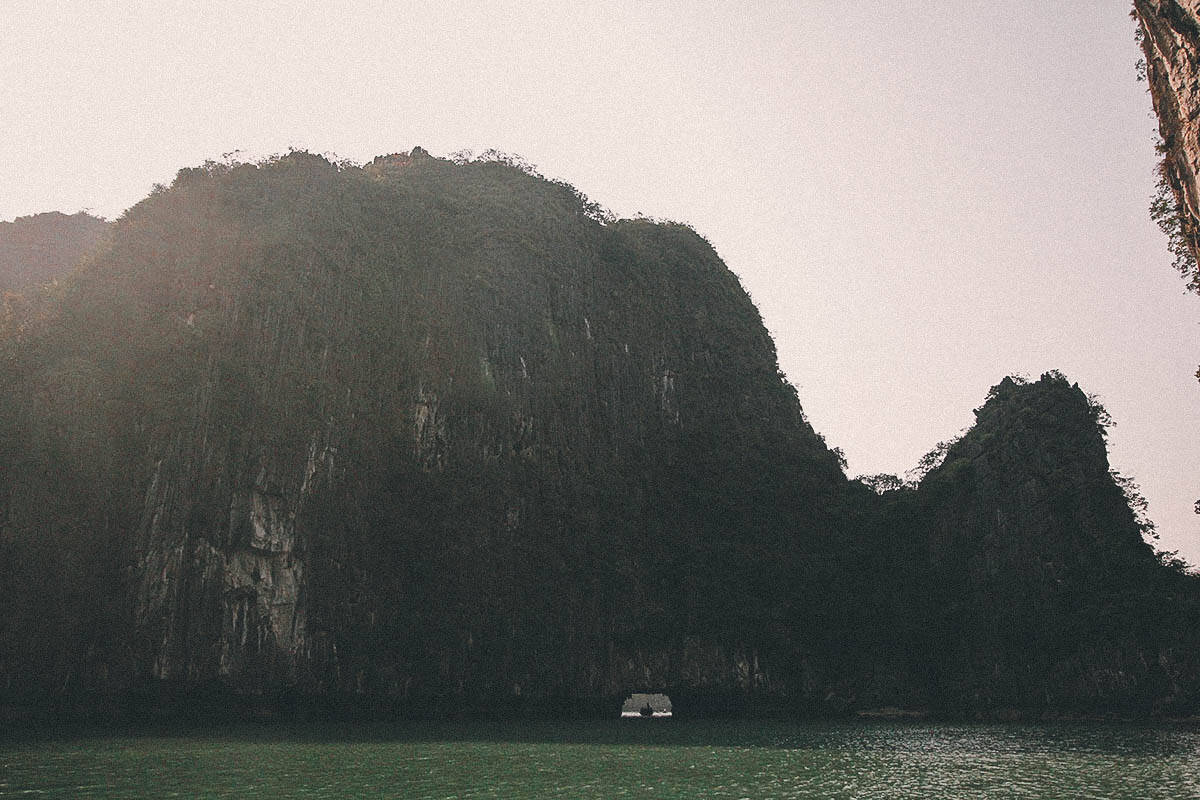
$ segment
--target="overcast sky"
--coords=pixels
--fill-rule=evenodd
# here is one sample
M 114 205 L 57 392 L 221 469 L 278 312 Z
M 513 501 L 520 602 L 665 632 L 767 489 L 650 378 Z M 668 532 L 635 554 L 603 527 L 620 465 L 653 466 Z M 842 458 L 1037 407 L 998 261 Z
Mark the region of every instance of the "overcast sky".
M 467 148 L 509 150 L 624 216 L 641 213 L 689 222 L 709 238 L 755 299 L 777 343 L 781 362 L 816 428 L 848 455 L 851 474 L 907 471 L 924 452 L 973 422 L 972 410 L 1004 375 L 1059 369 L 1101 398 L 1117 424 L 1110 439 L 1112 465 L 1140 483 L 1161 532 L 1160 546 L 1200 563 L 1200 519 L 1191 509 L 1200 492 L 1199 298 L 1187 295 L 1146 209 L 1154 185 L 1154 123 L 1149 95 L 1135 77 L 1134 28 L 1123 2 L 1016 0 L 709 2 L 300 2 L 4 0 L 0 43 L 0 219 L 54 209 L 116 216 L 180 168 L 239 149 L 250 158 L 298 147 L 360 161 L 420 144 L 438 156 Z

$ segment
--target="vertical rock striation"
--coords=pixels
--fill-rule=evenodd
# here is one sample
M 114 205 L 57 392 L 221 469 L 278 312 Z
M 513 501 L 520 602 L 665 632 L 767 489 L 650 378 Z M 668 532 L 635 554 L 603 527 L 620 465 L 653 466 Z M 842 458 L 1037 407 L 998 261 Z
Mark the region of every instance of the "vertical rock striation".
M 1200 3 L 1195 0 L 1134 0 L 1133 13 L 1140 26 L 1140 36 L 1146 64 L 1146 73 L 1162 139 L 1163 157 L 1160 169 L 1173 198 L 1175 207 L 1168 222 L 1175 227 L 1171 232 L 1190 255 L 1190 266 L 1181 267 L 1192 291 L 1200 291 L 1200 274 L 1195 267 L 1200 248 L 1200 189 L 1197 185 L 1197 177 L 1200 172 Z

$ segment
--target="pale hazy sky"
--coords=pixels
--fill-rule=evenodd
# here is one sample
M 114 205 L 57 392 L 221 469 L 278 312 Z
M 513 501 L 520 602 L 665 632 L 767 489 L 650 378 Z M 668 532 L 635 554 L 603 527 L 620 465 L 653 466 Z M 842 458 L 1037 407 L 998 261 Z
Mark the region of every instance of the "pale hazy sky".
M 1101 398 L 1118 424 L 1109 438 L 1113 465 L 1139 482 L 1161 531 L 1160 545 L 1200 563 L 1200 519 L 1191 509 L 1200 492 L 1199 298 L 1187 295 L 1146 209 L 1154 185 L 1154 121 L 1144 85 L 1135 81 L 1133 28 L 1125 2 L 1014 0 L 718 2 L 347 2 L 3 0 L 0 21 L 0 219 L 51 209 L 117 215 L 179 169 L 239 149 L 252 158 L 297 147 L 357 160 L 421 145 L 435 154 L 492 148 L 513 152 L 624 216 L 640 212 L 689 222 L 710 239 L 756 300 L 813 425 L 849 457 L 850 473 L 906 472 L 926 450 L 970 424 L 990 385 L 1013 372 L 1035 376 L 1055 367 Z

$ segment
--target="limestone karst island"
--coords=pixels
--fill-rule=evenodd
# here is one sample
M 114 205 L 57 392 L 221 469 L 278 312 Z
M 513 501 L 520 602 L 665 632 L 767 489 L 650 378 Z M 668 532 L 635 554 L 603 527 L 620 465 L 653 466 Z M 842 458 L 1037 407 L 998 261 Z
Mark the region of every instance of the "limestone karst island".
M 1105 410 L 1067 376 L 1052 372 L 1030 381 L 998 375 L 966 434 L 929 454 L 912 480 L 846 478 L 839 453 L 809 423 L 752 301 L 701 234 L 683 225 L 611 217 L 569 185 L 545 180 L 513 159 L 443 160 L 417 148 L 356 166 L 297 151 L 255 163 L 219 162 L 186 169 L 111 224 L 85 215 L 24 217 L 0 227 L 0 274 L 6 291 L 0 333 L 0 708 L 5 719 L 131 719 L 162 714 L 379 716 L 544 713 L 616 716 L 632 693 L 669 696 L 674 716 L 730 714 L 844 715 L 892 707 L 948 716 L 1194 713 L 1200 696 L 1199 579 L 1153 551 L 1136 500 L 1109 472 Z M 1152 61 L 1155 85 L 1169 85 L 1170 63 Z M 1194 155 L 1186 135 L 1169 145 Z

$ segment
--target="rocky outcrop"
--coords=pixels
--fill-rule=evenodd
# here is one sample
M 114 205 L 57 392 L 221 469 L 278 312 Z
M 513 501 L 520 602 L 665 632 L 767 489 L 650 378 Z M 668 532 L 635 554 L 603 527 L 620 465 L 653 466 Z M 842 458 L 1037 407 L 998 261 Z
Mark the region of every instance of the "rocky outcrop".
M 1048 374 L 1032 384 L 1006 378 L 991 390 L 985 403 L 976 412 L 976 424 L 947 450 L 943 462 L 924 477 L 919 489 L 936 511 L 931 531 L 931 553 L 936 560 L 951 552 L 955 559 L 968 558 L 954 569 L 964 569 L 974 584 L 996 580 L 998 590 L 1019 573 L 1024 595 L 1031 579 L 1047 587 L 1061 582 L 1072 572 L 1115 569 L 1156 562 L 1122 491 L 1111 476 L 1101 418 L 1105 412 L 1088 399 L 1082 390 L 1058 374 Z
M 1161 176 L 1173 198 L 1172 208 L 1155 210 L 1161 222 L 1165 222 L 1178 247 L 1187 250 L 1189 263 L 1178 263 L 1192 291 L 1200 291 L 1200 274 L 1195 267 L 1200 248 L 1200 192 L 1197 185 L 1197 175 L 1200 170 L 1200 3 L 1195 0 L 1134 0 L 1134 15 L 1140 26 L 1140 35 L 1153 104 L 1158 117 L 1163 153 Z
M 944 461 L 923 479 L 917 494 L 927 520 L 932 584 L 937 587 L 930 620 L 942 629 L 947 662 L 938 666 L 934 694 L 963 707 L 985 709 L 1001 707 L 1094 710 L 1110 707 L 1148 709 L 1179 693 L 1162 691 L 1183 671 L 1180 659 L 1163 650 L 1167 641 L 1155 629 L 1161 601 L 1189 579 L 1162 569 L 1126 494 L 1110 471 L 1104 439 L 1106 412 L 1060 374 L 1052 373 L 1031 384 L 1007 378 L 992 389 L 971 430 L 946 450 Z M 1194 586 L 1183 607 L 1195 606 Z

